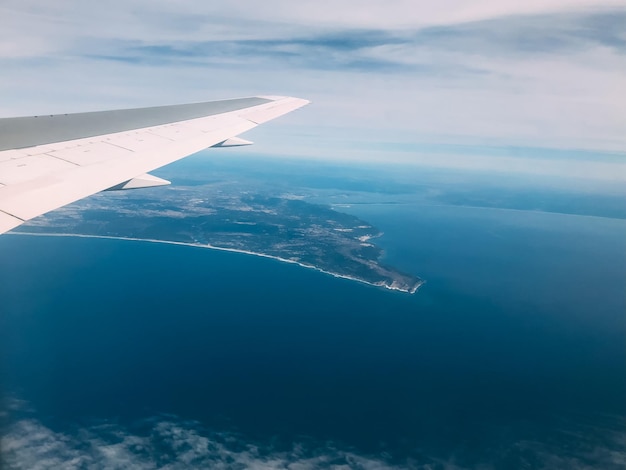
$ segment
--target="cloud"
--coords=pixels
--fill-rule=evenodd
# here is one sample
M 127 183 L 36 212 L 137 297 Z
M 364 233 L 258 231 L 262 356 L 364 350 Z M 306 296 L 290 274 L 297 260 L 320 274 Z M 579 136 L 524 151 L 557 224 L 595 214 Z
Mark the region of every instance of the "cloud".
M 297 68 L 337 70 L 354 68 L 375 73 L 387 69 L 396 72 L 436 72 L 442 54 L 454 54 L 447 67 L 463 58 L 524 57 L 570 54 L 603 46 L 623 55 L 626 50 L 626 37 L 621 26 L 626 20 L 626 9 L 608 12 L 563 12 L 540 15 L 508 16 L 493 19 L 444 25 L 397 28 L 317 28 L 311 27 L 298 30 L 282 28 L 271 23 L 262 25 L 247 18 L 226 24 L 232 26 L 241 23 L 251 31 L 246 35 L 228 35 L 198 32 L 184 37 L 169 37 L 168 34 L 137 36 L 135 29 L 112 36 L 108 29 L 104 35 L 90 30 L 75 33 L 74 41 L 59 44 L 63 54 L 78 57 L 110 59 L 131 63 L 219 65 L 276 63 Z M 18 47 L 6 47 L 15 51 L 15 57 L 29 57 L 28 48 L 22 44 Z M 458 70 L 483 70 L 465 65 Z M 156 28 L 159 21 L 155 20 L 147 29 Z M 54 44 L 54 37 L 50 37 L 47 44 Z M 197 29 L 182 21 L 192 31 Z
M 0 31 L 0 55 L 3 59 L 1 115 L 7 116 L 143 106 L 261 94 L 288 94 L 313 99 L 313 105 L 284 119 L 279 132 L 254 131 L 265 152 L 317 153 L 337 157 L 367 143 L 396 142 L 401 144 L 448 143 L 483 146 L 523 146 L 622 152 L 626 146 L 626 104 L 622 90 L 626 74 L 624 65 L 626 8 L 612 0 L 600 3 L 583 0 L 464 2 L 449 0 L 440 3 L 399 0 L 380 2 L 365 0 L 355 9 L 352 2 L 306 3 L 269 0 L 261 5 L 241 0 L 226 3 L 185 0 L 177 3 L 134 0 L 94 5 L 68 0 L 49 3 L 9 0 L 0 7 L 5 26 Z M 420 162 L 409 153 L 386 151 L 378 160 Z
M 424 0 L 361 0 L 356 8 L 352 0 L 320 0 L 316 2 L 290 2 L 283 0 L 269 0 L 259 3 L 248 0 L 233 0 L 229 2 L 204 2 L 196 0 L 181 0 L 175 3 L 164 0 L 112 0 L 106 4 L 86 4 L 78 0 L 59 0 L 44 4 L 36 0 L 4 0 L 1 9 L 5 21 L 2 36 L 9 43 L 13 34 L 19 34 L 13 41 L 16 45 L 23 37 L 45 35 L 53 43 L 77 36 L 132 40 L 151 40 L 174 41 L 201 37 L 205 39 L 252 39 L 275 38 L 277 34 L 290 36 L 305 30 L 381 29 L 388 30 L 405 30 L 437 25 L 457 24 L 507 16 L 547 14 L 567 10 L 576 10 L 594 12 L 624 7 L 620 0 L 527 0 L 523 2 L 515 0 L 478 0 L 470 4 L 462 0 L 443 0 L 439 2 Z M 19 28 L 28 22 L 30 29 L 23 31 Z
M 2 450 L 5 463 L 11 468 L 35 470 L 53 468 L 100 468 L 175 469 L 198 468 L 227 469 L 277 469 L 310 470 L 326 468 L 388 470 L 406 467 L 393 465 L 380 458 L 363 456 L 356 453 L 329 446 L 309 449 L 305 444 L 297 444 L 288 450 L 278 450 L 253 444 L 249 444 L 232 434 L 202 432 L 197 423 L 155 418 L 144 423 L 148 429 L 142 434 L 133 434 L 121 426 L 106 424 L 76 430 L 72 433 L 55 431 L 35 419 L 23 419 L 13 424 L 2 440 Z
M 3 430 L 1 445 L 3 462 L 9 468 L 34 470 L 52 468 L 126 468 L 171 470 L 189 468 L 234 469 L 278 469 L 305 470 L 326 469 L 389 470 L 400 469 L 431 470 L 435 468 L 445 470 L 508 468 L 568 468 L 574 470 L 585 470 L 593 468 L 621 469 L 626 462 L 626 453 L 623 418 L 612 416 L 579 416 L 559 419 L 551 428 L 533 428 L 529 436 L 528 424 L 495 430 L 489 434 L 490 445 L 478 454 L 474 448 L 458 448 L 445 457 L 429 457 L 423 449 L 415 449 L 415 456 L 400 458 L 387 453 L 371 456 L 328 442 L 316 442 L 310 439 L 284 444 L 253 442 L 236 433 L 210 431 L 194 421 L 183 420 L 173 416 L 155 416 L 127 426 L 107 422 L 58 430 L 44 424 L 32 415 L 15 420 Z

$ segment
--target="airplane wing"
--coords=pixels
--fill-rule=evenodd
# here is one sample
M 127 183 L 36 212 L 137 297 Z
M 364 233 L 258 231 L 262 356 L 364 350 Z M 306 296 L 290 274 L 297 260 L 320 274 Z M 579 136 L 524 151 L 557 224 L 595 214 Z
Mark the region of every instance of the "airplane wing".
M 85 113 L 0 119 L 0 234 L 5 232 L 37 216 L 103 190 L 114 189 L 129 189 L 170 184 L 166 181 L 146 173 L 209 147 L 245 145 L 251 143 L 236 136 L 261 124 L 305 105 L 308 101 L 292 97 L 263 96 L 183 105 Z

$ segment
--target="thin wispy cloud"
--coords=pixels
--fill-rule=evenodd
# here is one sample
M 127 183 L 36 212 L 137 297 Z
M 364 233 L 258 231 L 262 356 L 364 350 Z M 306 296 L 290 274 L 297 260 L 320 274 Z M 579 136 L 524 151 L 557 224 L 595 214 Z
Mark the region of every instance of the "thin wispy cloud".
M 470 63 L 477 58 L 516 58 L 520 60 L 536 56 L 546 57 L 580 53 L 601 46 L 616 54 L 626 54 L 626 39 L 622 25 L 626 23 L 626 10 L 609 13 L 550 14 L 539 16 L 510 17 L 451 25 L 435 26 L 405 30 L 343 30 L 308 33 L 300 36 L 251 39 L 217 39 L 194 41 L 152 42 L 144 43 L 134 40 L 88 44 L 86 57 L 99 57 L 132 62 L 149 61 L 153 62 L 164 61 L 217 65 L 250 64 L 251 59 L 258 63 L 263 60 L 273 64 L 277 62 L 284 66 L 303 67 L 310 69 L 332 69 L 351 68 L 361 62 L 363 71 L 374 72 L 385 70 L 385 66 L 409 66 L 402 72 L 417 71 L 433 68 L 433 54 L 455 54 L 455 59 Z M 92 48 L 104 50 L 113 48 L 118 53 L 98 56 L 91 53 Z M 85 48 L 81 46 L 75 53 L 81 55 Z M 480 69 L 465 67 L 469 71 Z
M 420 470 L 460 470 L 472 468 L 486 469 L 509 467 L 568 468 L 574 470 L 582 470 L 599 465 L 606 470 L 621 469 L 626 461 L 626 449 L 624 443 L 623 418 L 608 416 L 594 418 L 595 425 L 588 425 L 584 416 L 559 419 L 553 427 L 538 438 L 525 438 L 524 426 L 501 429 L 496 433 L 500 438 L 494 440 L 490 450 L 479 458 L 469 449 L 459 448 L 444 456 L 428 455 L 424 448 L 416 448 L 413 456 L 399 461 L 384 452 L 379 455 L 366 455 L 342 445 L 305 438 L 286 447 L 279 439 L 264 443 L 251 440 L 237 433 L 212 431 L 195 422 L 170 415 L 158 415 L 126 425 L 103 421 L 87 425 L 55 429 L 34 417 L 33 412 L 24 412 L 25 401 L 11 411 L 11 421 L 2 430 L 0 462 L 9 468 L 33 470 L 55 468 L 114 468 L 161 469 L 209 468 L 213 469 L 306 470 L 328 469 L 383 470 L 407 469 Z
M 626 95 L 622 92 L 626 74 L 626 10 L 621 2 L 577 0 L 478 2 L 445 1 L 436 3 L 403 0 L 351 2 L 319 2 L 314 5 L 273 0 L 259 4 L 241 0 L 220 4 L 186 0 L 177 3 L 137 0 L 94 5 L 68 0 L 42 5 L 38 2 L 11 0 L 0 5 L 0 59 L 3 63 L 0 112 L 4 116 L 163 104 L 259 94 L 286 94 L 310 98 L 314 105 L 286 120 L 280 136 L 269 130 L 258 130 L 266 153 L 274 150 L 309 157 L 312 149 L 325 158 L 340 158 L 362 146 L 379 147 L 381 142 L 395 142 L 407 149 L 412 145 L 451 144 L 480 147 L 503 146 L 583 150 L 626 154 Z M 411 153 L 367 151 L 364 159 L 411 162 Z M 596 172 L 612 178 L 621 170 L 601 168 Z M 438 156 L 431 156 L 428 164 L 439 165 Z
M 265 446 L 244 442 L 238 435 L 227 433 L 212 433 L 198 429 L 197 423 L 178 420 L 174 417 L 156 417 L 141 424 L 146 432 L 134 434 L 124 427 L 110 424 L 101 424 L 69 431 L 55 431 L 34 419 L 23 419 L 13 424 L 2 440 L 2 450 L 5 463 L 11 468 L 21 469 L 80 468 L 184 469 L 191 468 L 234 469 L 277 469 L 310 470 L 333 468 L 368 470 L 389 470 L 406 468 L 406 464 L 398 466 L 387 462 L 382 458 L 363 456 L 351 451 L 339 449 L 331 445 L 310 446 L 304 443 L 296 444 L 288 450 L 278 450 Z M 420 465 L 413 468 L 427 468 Z

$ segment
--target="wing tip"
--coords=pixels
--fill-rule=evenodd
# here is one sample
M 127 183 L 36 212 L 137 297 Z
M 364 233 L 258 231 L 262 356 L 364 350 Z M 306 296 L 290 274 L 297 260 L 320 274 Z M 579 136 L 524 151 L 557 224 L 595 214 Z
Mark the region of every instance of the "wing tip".
M 265 99 L 273 101 L 290 101 L 294 103 L 300 103 L 300 107 L 311 103 L 311 101 L 306 99 L 288 96 L 276 95 L 261 95 L 256 97 L 260 98 Z

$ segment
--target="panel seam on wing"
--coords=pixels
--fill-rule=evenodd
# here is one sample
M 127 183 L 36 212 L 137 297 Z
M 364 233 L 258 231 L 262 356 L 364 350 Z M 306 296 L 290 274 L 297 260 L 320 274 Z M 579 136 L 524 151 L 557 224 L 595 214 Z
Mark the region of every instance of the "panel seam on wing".
M 26 220 L 14 214 L 8 212 L 4 210 L 0 209 L 0 213 L 2 213 L 14 218 L 23 222 L 27 221 Z
M 54 155 L 51 153 L 45 153 L 41 155 L 43 155 L 68 163 L 79 167 L 82 166 L 78 164 L 69 160 L 64 159 L 59 156 Z

